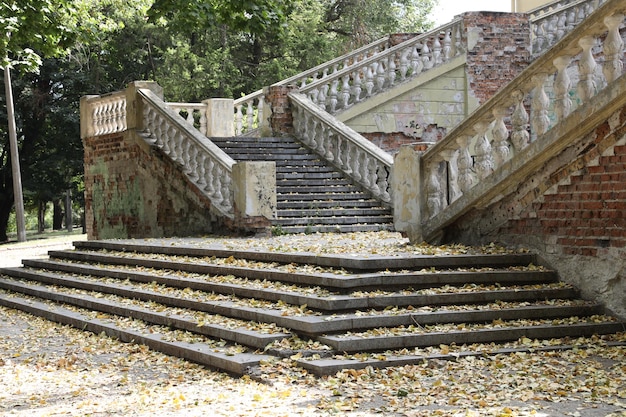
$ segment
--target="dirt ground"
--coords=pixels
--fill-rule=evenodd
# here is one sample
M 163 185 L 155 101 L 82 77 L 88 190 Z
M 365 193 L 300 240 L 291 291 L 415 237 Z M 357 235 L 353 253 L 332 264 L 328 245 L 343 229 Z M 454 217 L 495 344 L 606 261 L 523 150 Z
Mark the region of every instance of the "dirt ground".
M 580 344 L 589 346 L 571 351 L 512 355 L 444 362 L 433 361 L 413 366 L 339 374 L 324 378 L 315 377 L 293 366 L 287 358 L 263 366 L 267 377 L 262 382 L 246 377 L 237 378 L 149 350 L 143 346 L 121 343 L 108 337 L 57 325 L 21 312 L 0 307 L 0 416 L 244 416 L 447 416 L 626 417 L 626 347 L 607 347 L 601 339 L 579 340 Z M 72 242 L 85 236 L 75 236 L 0 246 L 0 266 L 18 266 L 23 258 L 45 257 L 48 250 L 70 248 Z M 618 335 L 618 339 L 626 342 L 626 335 Z

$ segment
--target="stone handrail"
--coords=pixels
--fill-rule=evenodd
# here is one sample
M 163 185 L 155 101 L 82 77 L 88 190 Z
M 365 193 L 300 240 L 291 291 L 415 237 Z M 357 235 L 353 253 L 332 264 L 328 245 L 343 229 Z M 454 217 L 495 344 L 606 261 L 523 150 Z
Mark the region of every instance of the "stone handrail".
M 449 61 L 465 51 L 461 43 L 462 19 L 458 18 L 449 23 L 431 31 L 417 36 L 365 59 L 357 64 L 337 71 L 320 80 L 314 82 L 300 88 L 301 92 L 306 94 L 316 104 L 322 109 L 334 115 L 367 98 L 387 90 L 392 87 L 398 82 L 403 82 L 441 64 Z
M 303 94 L 293 91 L 289 96 L 292 108 L 295 137 L 323 158 L 341 170 L 370 192 L 378 199 L 388 205 L 391 204 L 390 188 L 393 159 L 390 155 L 374 145 L 362 136 L 321 109 Z
M 126 100 L 125 91 L 117 91 L 106 95 L 85 97 L 81 106 L 81 111 L 84 112 L 81 116 L 81 137 L 90 137 L 120 132 L 127 130 L 126 109 Z
M 141 97 L 142 119 L 142 127 L 141 134 L 147 142 L 159 148 L 174 161 L 179 164 L 186 175 L 211 201 L 214 207 L 222 214 L 234 218 L 233 199 L 232 171 L 235 161 L 214 144 L 189 123 L 185 122 L 180 116 L 177 111 L 170 108 L 154 93 L 148 89 L 139 89 L 137 94 Z
M 365 59 L 378 53 L 388 47 L 389 43 L 389 37 L 385 37 L 380 39 L 344 55 L 319 65 L 315 67 L 273 84 L 273 86 L 290 85 L 296 85 L 303 88 L 310 84 L 337 72 L 340 66 L 344 69 L 361 62 Z M 234 101 L 235 110 L 235 135 L 241 135 L 249 132 L 255 129 L 259 126 L 259 114 L 263 114 L 264 96 L 263 90 L 258 90 Z
M 624 16 L 626 5 L 623 0 L 608 0 L 552 48 L 529 65 L 524 71 L 453 130 L 447 136 L 424 153 L 420 159 L 423 175 L 420 195 L 424 196 L 421 209 L 421 237 L 430 240 L 441 230 L 479 202 L 491 201 L 511 187 L 515 187 L 523 176 L 527 175 L 563 149 L 572 137 L 583 133 L 582 128 L 593 128 L 589 119 L 581 126 L 582 114 L 571 114 L 577 105 L 584 112 L 595 96 L 600 94 L 617 95 L 621 90 L 611 88 L 612 83 L 623 80 L 624 43 L 620 29 L 624 27 Z M 556 126 L 559 133 L 552 135 L 550 130 Z
M 577 26 L 588 16 L 607 0 L 565 0 L 551 3 L 547 5 L 533 10 L 529 12 L 531 27 L 531 44 L 533 56 L 537 56 L 543 53 L 549 48 L 556 43 Z
M 204 103 L 183 103 L 167 102 L 167 106 L 179 114 L 184 119 L 193 126 L 197 128 L 205 137 L 207 133 L 207 118 L 206 111 L 207 105 Z

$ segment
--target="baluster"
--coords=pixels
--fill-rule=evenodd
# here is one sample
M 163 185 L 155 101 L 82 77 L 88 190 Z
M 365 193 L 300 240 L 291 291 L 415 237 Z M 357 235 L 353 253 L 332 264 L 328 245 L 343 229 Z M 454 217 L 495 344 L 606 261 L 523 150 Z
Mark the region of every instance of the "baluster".
M 409 55 L 412 51 L 408 48 L 404 49 L 400 56 L 400 77 L 403 82 L 406 78 L 410 62 L 409 59 Z
M 576 11 L 574 8 L 570 8 L 567 13 L 566 24 L 566 32 L 572 30 L 576 25 L 577 24 L 576 19 Z
M 493 113 L 495 118 L 492 130 L 493 142 L 494 168 L 499 168 L 509 157 L 510 152 L 508 142 L 507 144 L 508 135 L 508 131 L 504 122 L 504 118 L 507 112 L 507 108 L 494 108 Z
M 545 44 L 546 46 L 545 24 L 545 19 L 544 19 L 539 22 L 539 23 L 536 28 L 536 33 L 535 48 L 532 53 L 537 53 L 543 50 L 544 46 Z
M 388 73 L 389 85 L 390 87 L 395 85 L 395 81 L 397 76 L 396 71 L 395 54 L 393 54 L 389 56 L 388 63 L 388 69 L 387 67 Z
M 371 97 L 374 86 L 374 73 L 371 64 L 366 67 L 365 79 L 366 95 L 367 97 Z
M 257 127 L 261 125 L 263 121 L 261 119 L 263 112 L 264 107 L 265 97 L 266 96 L 262 95 L 258 98 L 257 109 Z
M 448 167 L 447 171 L 448 175 L 448 194 L 449 202 L 452 202 L 459 198 L 462 194 L 459 187 L 458 178 L 458 169 L 457 160 L 459 152 L 455 149 L 447 149 L 440 152 Z
M 420 55 L 418 49 L 418 45 L 415 45 L 412 50 L 411 57 L 411 66 L 412 74 L 410 75 L 414 76 L 422 72 L 423 68 L 423 63 Z
M 577 11 L 576 22 L 578 26 L 585 18 L 586 18 L 584 6 L 580 5 L 578 6 L 577 7 Z
M 557 32 L 558 16 L 554 15 L 548 20 L 547 25 L 548 25 L 547 30 L 547 46 L 552 46 L 557 40 L 556 34 Z
M 324 84 L 320 87 L 318 97 L 318 105 L 321 109 L 325 111 L 326 109 L 327 94 L 328 92 L 329 86 L 328 84 Z
M 567 71 L 567 69 L 571 61 L 571 56 L 561 56 L 554 59 L 553 63 L 557 69 L 557 72 L 554 83 L 555 99 L 555 111 L 557 116 L 557 120 L 561 121 L 568 116 L 571 110 L 572 102 L 569 95 L 571 87 L 571 81 Z
M 442 210 L 441 188 L 441 184 L 439 172 L 440 163 L 440 159 L 435 159 L 430 165 L 429 174 L 426 186 L 427 194 L 427 206 L 431 218 L 438 214 Z
M 511 141 L 516 151 L 520 151 L 528 145 L 529 139 L 529 134 L 527 129 L 529 118 L 528 114 L 524 105 L 524 95 L 522 91 L 516 89 L 512 95 L 516 102 L 516 106 L 511 117 L 512 128 Z
M 450 31 L 446 29 L 445 33 L 444 38 L 442 58 L 443 58 L 443 62 L 447 62 L 451 59 L 451 55 L 452 49 Z
M 236 131 L 235 134 L 240 136 L 243 132 L 243 128 L 242 124 L 243 120 L 242 108 L 242 104 L 237 104 L 236 106 L 235 121 L 235 127 Z
M 476 156 L 475 165 L 475 169 L 479 179 L 484 179 L 491 174 L 494 168 L 492 150 L 491 144 L 486 136 L 486 132 L 488 125 L 486 122 L 478 122 L 474 127 L 477 134 L 477 140 L 475 146 L 475 152 Z
M 246 131 L 248 132 L 254 129 L 254 105 L 253 100 L 250 100 L 247 104 L 247 111 L 246 115 L 247 121 L 247 127 Z
M 205 151 L 201 149 L 197 154 L 197 177 L 196 184 L 200 189 L 204 190 L 206 186 L 206 169 L 205 165 L 207 156 L 206 157 Z
M 206 112 L 204 108 L 203 110 L 199 112 L 199 129 L 202 134 L 202 135 L 206 136 L 207 130 L 207 121 Z
M 457 23 L 455 26 L 456 27 L 455 32 L 455 47 L 454 56 L 458 56 L 462 53 L 464 49 L 462 43 L 461 29 L 461 25 Z
M 187 174 L 191 180 L 195 183 L 197 179 L 197 155 L 198 151 L 196 145 L 190 145 L 187 152 L 188 156 L 187 162 L 188 170 Z
M 579 44 L 583 51 L 582 51 L 578 67 L 579 67 L 579 74 L 578 93 L 582 102 L 586 102 L 595 95 L 595 91 L 596 85 L 593 77 L 595 69 L 597 65 L 592 53 L 592 48 L 595 44 L 595 38 L 591 36 L 585 36 L 579 40 Z
M 557 41 L 560 41 L 567 33 L 567 13 L 562 13 L 559 15 L 559 19 L 556 25 L 556 37 Z
M 354 102 L 356 103 L 360 102 L 362 90 L 361 73 L 359 69 L 357 69 L 353 74 L 353 78 L 352 95 L 354 98 Z
M 351 95 L 351 91 L 350 84 L 349 85 L 350 78 L 348 74 L 347 74 L 342 77 L 342 86 L 340 96 L 343 110 L 349 107 L 349 103 Z
M 614 14 L 616 15 L 604 17 L 604 22 L 608 29 L 608 33 L 603 46 L 605 57 L 605 62 L 603 68 L 603 72 L 607 83 L 610 83 L 617 79 L 622 73 L 623 69 L 622 54 L 624 43 L 620 34 L 619 28 L 624 19 L 624 14 Z
M 422 48 L 422 54 L 423 68 L 427 70 L 433 67 L 433 62 L 431 59 L 430 55 L 430 51 L 426 41 L 425 41 Z
M 383 91 L 385 82 L 386 81 L 385 72 L 385 65 L 384 60 L 380 60 L 375 64 L 376 66 L 376 84 L 377 92 L 379 92 Z
M 353 172 L 352 166 L 350 163 L 350 143 L 346 140 L 339 136 L 338 148 L 340 148 L 339 157 L 338 161 L 344 172 L 350 176 Z
M 533 136 L 536 138 L 543 134 L 548 130 L 550 123 L 548 113 L 549 99 L 544 89 L 544 85 L 547 78 L 547 74 L 537 74 L 532 76 L 532 82 L 534 86 L 532 101 L 532 128 Z
M 214 161 L 210 155 L 204 159 L 205 184 L 204 191 L 212 198 L 214 188 L 213 185 L 212 174 L 213 176 L 213 169 Z
M 362 184 L 367 188 L 371 188 L 372 184 L 370 174 L 369 159 L 367 153 L 364 151 L 360 150 L 358 154 L 359 156 L 359 168 L 361 180 Z
M 351 167 L 353 176 L 356 181 L 360 182 L 362 178 L 361 172 L 360 155 L 360 148 L 356 146 L 352 146 L 352 144 L 348 143 L 348 152 L 349 164 Z
M 338 86 L 338 82 L 340 81 L 336 78 L 331 82 L 330 91 L 330 98 L 329 102 L 330 106 L 330 112 L 331 114 L 335 114 L 337 106 Z
M 442 63 L 442 46 L 440 40 L 440 34 L 436 34 L 434 35 L 433 46 L 433 66 L 438 65 Z
M 230 212 L 232 209 L 232 195 L 231 178 L 228 172 L 223 169 L 220 170 L 221 182 L 221 186 L 220 191 L 221 198 L 220 202 L 225 210 L 225 211 Z
M 319 88 L 315 88 L 309 92 L 309 99 L 315 104 L 319 106 L 318 101 L 319 92 Z
M 472 137 L 466 134 L 462 134 L 456 140 L 459 146 L 459 151 L 457 160 L 458 174 L 458 184 L 460 189 L 463 193 L 467 193 L 472 187 L 474 182 L 472 172 L 473 161 L 469 151 L 469 144 Z
M 383 201 L 387 202 L 391 202 L 391 196 L 389 192 L 389 183 L 388 179 L 389 175 L 389 171 L 385 165 L 381 163 L 377 163 L 378 166 L 376 171 L 377 181 L 377 187 L 379 191 L 379 194 Z

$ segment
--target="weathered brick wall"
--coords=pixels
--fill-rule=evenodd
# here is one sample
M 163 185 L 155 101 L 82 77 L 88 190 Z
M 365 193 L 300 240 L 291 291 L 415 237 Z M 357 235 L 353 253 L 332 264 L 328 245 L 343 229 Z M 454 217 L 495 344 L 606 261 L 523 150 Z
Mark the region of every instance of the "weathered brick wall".
M 150 147 L 131 131 L 126 133 L 84 138 L 86 221 L 88 239 L 105 239 L 109 238 L 183 236 L 196 235 L 221 230 L 224 226 L 223 222 L 210 212 L 210 203 L 193 185 L 189 183 L 180 170 L 174 163 L 155 149 Z
M 480 105 L 490 98 L 502 87 L 518 75 L 530 63 L 530 23 L 527 15 L 522 13 L 482 12 L 469 12 L 462 15 L 465 29 L 464 34 L 464 44 L 468 46 L 466 70 L 469 87 L 469 93 L 477 99 Z
M 626 107 L 614 113 L 603 123 L 548 162 L 499 201 L 481 208 L 462 218 L 447 230 L 447 239 L 474 244 L 496 242 L 509 246 L 525 247 L 539 253 L 547 264 L 558 270 L 561 278 L 577 286 L 588 299 L 604 300 L 609 309 L 622 317 L 626 317 Z

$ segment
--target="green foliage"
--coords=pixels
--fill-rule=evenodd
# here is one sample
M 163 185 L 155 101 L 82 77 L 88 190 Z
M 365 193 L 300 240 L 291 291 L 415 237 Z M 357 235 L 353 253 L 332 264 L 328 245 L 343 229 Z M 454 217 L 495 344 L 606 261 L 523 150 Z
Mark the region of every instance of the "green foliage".
M 2 60 L 2 67 L 11 66 L 18 66 L 22 69 L 30 72 L 38 70 L 44 56 L 58 56 L 64 53 L 74 38 L 74 31 L 71 25 L 72 21 L 70 17 L 73 12 L 73 4 L 71 0 L 5 0 L 0 3 L 0 32 L 7 35 L 0 37 L 0 56 Z

